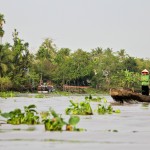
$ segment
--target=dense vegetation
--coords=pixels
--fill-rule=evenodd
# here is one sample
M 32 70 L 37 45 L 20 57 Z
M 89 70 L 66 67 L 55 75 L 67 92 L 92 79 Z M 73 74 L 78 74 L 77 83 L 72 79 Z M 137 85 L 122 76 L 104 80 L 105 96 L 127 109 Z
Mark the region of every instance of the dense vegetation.
M 46 111 L 38 112 L 36 108 L 37 108 L 36 105 L 32 104 L 28 106 L 24 106 L 24 110 L 22 110 L 19 108 L 14 109 L 13 111 L 7 112 L 2 112 L 0 109 L 0 117 L 4 117 L 5 119 L 6 120 L 1 120 L 9 124 L 17 125 L 24 124 L 30 125 L 43 124 L 44 122 L 45 130 L 48 131 L 63 131 L 65 126 L 65 130 L 68 131 L 85 131 L 85 129 L 81 128 L 77 128 L 76 126 L 79 122 L 80 121 L 80 117 L 77 115 L 94 115 L 93 111 L 94 112 L 100 115 L 111 114 L 116 113 L 120 113 L 120 109 L 114 110 L 111 104 L 107 102 L 106 98 L 102 97 L 97 97 L 93 98 L 92 95 L 88 95 L 90 96 L 86 96 L 84 101 L 76 102 L 72 100 L 70 100 L 70 101 L 72 105 L 67 108 L 66 109 L 65 111 L 66 115 L 70 115 L 70 117 L 68 121 L 66 122 L 62 116 L 62 114 L 60 114 L 56 113 L 56 111 L 50 107 L 49 110 L 50 111 Z M 93 108 L 91 106 L 90 102 L 99 102 L 97 105 L 97 107 L 94 111 Z
M 36 54 L 32 54 L 29 50 L 29 45 L 30 44 L 19 38 L 19 34 L 15 28 L 12 35 L 13 44 L 7 43 L 4 44 L 0 43 L 0 91 L 6 91 L 10 90 L 19 91 L 34 91 L 42 78 L 45 82 L 50 81 L 57 88 L 62 89 L 63 84 L 74 85 L 89 85 L 94 88 L 98 89 L 102 91 L 108 91 L 112 87 L 133 87 L 136 89 L 140 88 L 140 72 L 145 68 L 150 70 L 150 59 L 135 58 L 128 55 L 124 49 L 122 49 L 116 52 L 109 48 L 103 49 L 100 47 L 95 48 L 88 52 L 82 49 L 78 49 L 73 52 L 68 48 L 62 48 L 58 49 L 51 39 L 45 39 L 41 45 L 37 50 Z M 3 25 L 5 22 L 4 15 L 0 14 L 0 40 L 4 35 Z
M 61 114 L 57 114 L 51 107 L 50 110 L 45 112 L 42 112 L 39 114 L 36 109 L 36 105 L 32 104 L 28 106 L 24 106 L 24 111 L 23 111 L 19 108 L 14 109 L 13 111 L 7 112 L 2 113 L 0 109 L 0 116 L 1 116 L 7 119 L 8 120 L 3 120 L 8 124 L 18 125 L 22 124 L 33 125 L 44 123 L 45 129 L 47 131 L 63 131 L 63 126 L 66 126 L 66 131 L 85 131 L 85 129 L 79 128 L 76 127 L 76 125 L 80 120 L 79 116 L 70 116 L 70 117 L 67 123 L 64 119 L 63 119 Z

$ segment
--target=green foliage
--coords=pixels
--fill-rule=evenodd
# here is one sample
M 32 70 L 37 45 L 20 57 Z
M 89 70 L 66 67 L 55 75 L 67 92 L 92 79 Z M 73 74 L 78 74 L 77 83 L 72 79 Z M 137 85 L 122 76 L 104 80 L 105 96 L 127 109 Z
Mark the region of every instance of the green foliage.
M 14 66 L 14 70 L 13 68 L 11 76 L 14 85 L 14 89 L 17 88 L 15 89 L 20 89 L 24 88 L 24 86 L 28 80 L 29 79 L 28 75 L 29 71 L 30 64 L 31 66 L 32 56 L 30 54 L 28 49 L 29 45 L 28 43 L 24 43 L 23 40 L 22 40 L 18 37 L 18 33 L 16 29 L 15 28 L 13 35 L 13 39 L 14 43 L 12 47 L 13 62 L 12 60 L 12 62 Z
M 102 102 L 100 101 L 104 98 L 102 97 L 92 97 L 91 93 L 90 95 L 85 97 L 85 100 L 89 101 L 98 102 Z
M 41 118 L 43 121 L 47 119 L 50 115 L 50 111 L 42 111 L 40 114 Z
M 62 131 L 63 126 L 66 124 L 60 114 L 59 116 L 54 110 L 50 109 L 50 111 L 51 119 L 50 117 L 43 120 L 45 126 L 45 130 L 50 131 Z
M 40 113 L 40 115 L 39 117 L 37 110 L 36 112 L 36 107 L 34 104 L 27 106 L 24 106 L 24 112 L 20 111 L 22 110 L 18 108 L 13 110 L 13 111 L 2 113 L 0 109 L 0 116 L 1 116 L 7 119 L 6 123 L 15 125 L 26 124 L 31 125 L 38 124 L 40 123 L 40 119 L 42 119 L 43 124 L 44 122 L 45 130 L 48 131 L 63 131 L 65 126 L 65 130 L 68 131 L 83 131 L 85 130 L 81 128 L 77 128 L 76 125 L 79 123 L 80 119 L 78 116 L 71 116 L 68 121 L 69 122 L 64 121 L 64 120 L 61 115 L 56 113 L 55 110 L 51 109 L 49 111 L 43 112 Z
M 1 27 L 0 29 L 0 37 L 3 37 L 4 33 L 4 31 Z
M 120 112 L 119 108 L 118 110 L 114 110 L 112 106 L 109 104 L 108 104 L 106 99 L 103 99 L 100 103 L 99 105 L 98 103 L 98 107 L 97 110 L 98 114 L 103 114 L 101 115 L 106 114 L 119 113 L 120 113 Z
M 3 23 L 5 23 L 4 15 L 0 13 L 0 27 L 2 27 Z
M 72 59 L 70 55 L 70 50 L 65 48 L 64 49 L 60 49 L 57 53 L 55 60 L 55 62 L 56 64 L 52 74 L 53 79 L 55 82 L 59 82 L 61 84 L 65 84 L 66 81 L 70 80 L 71 77 L 72 79 L 73 73 L 74 72 L 71 68 L 70 70 L 70 66 L 74 63 L 72 63 Z M 72 72 L 71 74 L 69 73 Z
M 112 76 L 111 79 L 113 84 L 115 84 L 116 82 L 117 87 L 133 88 L 140 87 L 140 73 L 131 72 L 127 70 L 122 70 L 118 72 L 117 71 L 116 75 Z
M 36 106 L 34 105 L 30 105 L 28 106 L 24 106 L 25 116 L 24 114 L 25 118 L 24 116 L 24 122 L 22 123 L 28 124 L 32 124 L 30 125 L 35 124 L 39 124 L 40 123 L 39 120 L 39 116 L 37 116 L 38 112 L 34 109 L 36 109 Z
M 69 121 L 67 125 L 66 126 L 66 130 L 69 131 L 84 131 L 86 130 L 82 128 L 78 128 L 75 126 L 79 123 L 80 119 L 79 116 L 71 116 L 69 119 Z
M 81 119 L 77 116 L 71 116 L 69 120 L 69 124 L 75 126 L 80 120 Z
M 74 74 L 75 78 L 78 78 L 88 76 L 91 72 L 92 71 L 91 68 L 92 70 L 91 65 L 90 57 L 89 53 L 86 52 L 81 49 L 78 49 L 77 51 L 72 54 L 73 64 L 72 68 L 73 66 L 74 68 Z
M 4 15 L 0 13 L 0 37 L 3 37 L 4 33 L 3 27 L 3 23 L 5 23 Z M 0 42 L 0 44 L 1 44 L 1 43 Z
M 8 119 L 7 122 L 8 124 L 19 125 L 17 124 L 22 124 L 24 116 L 24 115 L 21 111 L 20 109 L 16 109 L 12 111 L 11 111 L 8 113 L 1 113 L 1 116 L 7 118 Z
M 36 55 L 37 58 L 42 60 L 46 59 L 50 61 L 50 62 L 54 62 L 54 60 L 56 56 L 56 47 L 52 40 L 47 38 L 46 40 L 45 38 L 45 40 L 40 47 Z
M 71 50 L 68 48 L 61 48 L 58 50 L 56 46 L 51 39 L 45 39 L 39 48 L 37 53 L 34 55 L 29 52 L 29 44 L 18 37 L 18 33 L 16 28 L 13 33 L 13 44 L 11 45 L 8 43 L 4 45 L 0 44 L 0 77 L 8 77 L 12 83 L 13 90 L 24 91 L 32 91 L 32 88 L 36 88 L 39 82 L 41 73 L 45 81 L 51 80 L 54 83 L 61 89 L 64 84 L 75 85 L 89 85 L 92 87 L 97 89 L 97 91 L 104 91 L 108 92 L 110 88 L 115 87 L 121 87 L 140 88 L 139 78 L 139 72 L 145 68 L 150 69 L 150 59 L 135 58 L 128 55 L 124 49 L 122 49 L 116 52 L 109 48 L 105 49 L 98 47 L 89 52 L 79 49 L 71 53 Z M 0 13 L 0 37 L 3 37 L 4 34 L 3 25 L 5 22 L 4 15 Z M 92 91 L 87 90 L 87 92 L 92 93 Z M 0 86 L 1 90 L 5 89 Z
M 0 77 L 0 91 L 5 91 L 11 88 L 12 87 L 12 83 L 9 77 Z
M 67 115 L 92 115 L 93 114 L 92 109 L 90 105 L 90 101 L 88 99 L 84 99 L 86 100 L 79 103 L 77 102 L 72 101 L 74 100 L 70 100 L 71 105 L 70 106 L 68 109 L 67 107 L 65 111 Z
M 69 119 L 68 123 L 64 121 L 64 120 L 61 116 L 61 115 L 56 113 L 53 109 L 50 109 L 49 113 L 43 114 L 44 115 L 43 119 L 44 117 L 43 121 L 45 126 L 45 130 L 48 131 L 63 131 L 63 127 L 66 126 L 66 130 L 69 131 L 81 131 L 84 129 L 76 128 L 77 123 L 81 120 L 80 119 L 78 116 L 71 116 Z
M 54 71 L 56 66 L 50 61 L 48 59 L 40 60 L 40 59 L 34 62 L 32 68 L 33 66 L 32 70 L 36 71 L 34 72 L 39 74 L 37 75 L 41 75 L 42 74 L 43 79 L 46 80 L 50 80 L 50 78 L 52 78 Z M 40 76 L 39 79 L 40 81 Z
M 13 61 L 12 51 L 10 49 L 10 44 L 6 43 L 5 45 L 0 45 L 0 77 L 2 77 L 9 76 L 11 72 L 11 69 L 13 69 L 12 59 Z
M 76 102 L 76 103 L 71 100 L 70 101 L 71 104 L 69 108 L 65 108 L 67 109 L 65 111 L 67 115 L 93 115 L 93 112 L 91 107 L 90 104 L 91 101 L 95 102 L 99 102 L 99 104 L 98 104 L 96 112 L 99 114 L 105 114 L 120 113 L 120 112 L 119 108 L 118 110 L 114 110 L 112 106 L 108 103 L 107 104 L 107 100 L 103 97 L 104 98 L 96 97 L 98 98 L 94 98 L 90 95 L 85 97 L 85 101 L 83 101 L 79 103 Z
M 7 118 L 7 123 L 10 124 L 16 125 L 23 124 L 27 124 L 31 125 L 35 124 L 39 124 L 39 116 L 37 116 L 37 111 L 35 110 L 36 106 L 34 105 L 28 105 L 30 106 L 25 106 L 24 108 L 24 112 L 21 111 L 21 109 L 16 109 L 7 113 L 1 113 L 1 116 Z
M 7 91 L 9 92 L 0 92 L 0 97 L 5 98 L 11 97 L 15 97 L 16 95 L 16 93 L 11 91 Z
M 122 69 L 126 70 L 125 69 L 130 71 L 131 72 L 137 72 L 138 70 L 137 62 L 136 61 L 134 57 L 129 57 L 124 60 L 123 65 L 125 68 Z
M 44 98 L 46 96 L 43 94 L 39 94 L 35 95 L 35 98 Z

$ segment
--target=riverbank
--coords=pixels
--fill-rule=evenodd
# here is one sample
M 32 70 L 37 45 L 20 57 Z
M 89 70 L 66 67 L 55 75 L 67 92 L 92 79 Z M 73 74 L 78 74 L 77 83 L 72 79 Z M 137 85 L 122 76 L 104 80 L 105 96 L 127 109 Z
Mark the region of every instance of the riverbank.
M 4 92 L 0 92 L 0 97 L 6 98 L 9 97 L 35 97 L 39 98 L 38 97 L 40 98 L 45 97 L 60 96 L 77 96 L 81 95 L 83 96 L 92 95 L 96 96 L 101 95 L 109 95 L 109 92 L 104 91 L 100 91 L 92 89 L 88 89 L 86 92 L 82 93 L 74 92 L 58 91 L 51 92 L 47 93 L 43 93 L 33 92 L 35 93 L 31 92 L 33 93 L 29 92 L 25 92 L 23 93 L 11 91 Z

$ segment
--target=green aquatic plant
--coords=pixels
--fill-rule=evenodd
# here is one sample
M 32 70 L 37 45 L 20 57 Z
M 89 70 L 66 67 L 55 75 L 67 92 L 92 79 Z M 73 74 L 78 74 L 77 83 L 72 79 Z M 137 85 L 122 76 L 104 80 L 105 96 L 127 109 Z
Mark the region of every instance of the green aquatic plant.
M 67 115 L 93 115 L 92 109 L 90 103 L 91 102 L 87 100 L 80 102 L 75 102 L 72 100 L 70 100 L 71 105 L 67 108 L 66 109 L 65 111 Z
M 69 131 L 84 131 L 86 130 L 82 128 L 78 128 L 75 126 L 79 123 L 80 119 L 79 116 L 71 116 L 69 119 L 69 120 L 66 126 L 66 130 Z
M 40 123 L 39 120 L 39 116 L 37 114 L 39 113 L 35 110 L 36 108 L 36 106 L 34 105 L 30 105 L 28 106 L 24 106 L 24 112 L 25 110 L 24 117 L 24 122 L 22 123 L 29 124 L 39 124 Z
M 75 102 L 72 100 L 70 100 L 71 105 L 67 108 L 65 109 L 65 113 L 68 115 L 93 115 L 93 113 L 90 103 L 92 101 L 99 102 L 99 104 L 98 104 L 96 112 L 99 114 L 105 114 L 120 113 L 120 110 L 119 109 L 115 110 L 113 108 L 107 101 L 106 98 L 102 97 L 98 97 L 94 98 L 90 95 L 86 97 L 85 96 L 85 101 L 79 102 Z
M 43 120 L 47 119 L 50 115 L 50 112 L 48 111 L 44 111 L 40 112 L 41 119 Z
M 50 115 L 49 115 L 44 119 L 43 120 L 45 126 L 45 130 L 48 131 L 62 131 L 62 127 L 66 124 L 60 114 L 59 116 L 53 109 L 50 109 Z
M 0 97 L 5 98 L 11 97 L 15 97 L 16 95 L 16 93 L 11 91 L 7 91 L 9 92 L 0 92 Z
M 117 132 L 119 131 L 115 129 L 113 130 L 109 129 L 111 130 L 108 130 L 108 132 Z
M 44 122 L 45 130 L 48 131 L 63 131 L 65 127 L 66 132 L 67 131 L 85 131 L 85 129 L 75 127 L 80 120 L 81 119 L 77 116 L 71 116 L 68 121 L 69 122 L 64 121 L 64 120 L 61 115 L 56 113 L 53 109 L 48 110 L 50 111 L 41 112 L 39 117 L 37 114 L 39 113 L 36 110 L 36 106 L 34 105 L 30 105 L 28 106 L 24 106 L 24 112 L 20 111 L 22 110 L 18 108 L 12 111 L 4 113 L 1 112 L 1 109 L 0 111 L 0 115 L 5 118 L 7 118 L 7 121 L 5 121 L 9 124 L 17 125 L 22 124 L 26 124 L 31 125 L 38 124 L 41 122 L 38 120 L 42 119 L 43 124 Z
M 80 118 L 77 116 L 72 116 L 70 117 L 68 122 L 64 121 L 64 120 L 61 115 L 56 113 L 53 109 L 50 109 L 49 114 L 46 113 L 47 115 L 44 114 L 44 118 L 43 121 L 45 126 L 45 130 L 48 131 L 63 131 L 63 127 L 66 126 L 66 131 L 81 131 L 84 129 L 76 128 L 76 124 L 80 121 Z
M 46 96 L 43 94 L 39 94 L 35 95 L 35 98 L 44 98 Z
M 39 116 L 36 115 L 37 113 L 36 109 L 35 111 L 36 106 L 34 105 L 30 105 L 28 106 L 24 106 L 24 112 L 20 111 L 22 110 L 18 108 L 14 110 L 7 113 L 8 112 L 4 113 L 1 113 L 0 115 L 5 118 L 7 118 L 7 123 L 10 124 L 16 125 L 21 124 L 28 124 L 32 125 L 35 124 L 39 124 Z
M 149 103 L 145 102 L 142 103 L 142 108 L 145 109 L 149 109 Z
M 95 102 L 102 102 L 100 101 L 104 98 L 102 97 L 94 97 L 90 94 L 89 96 L 85 96 L 85 100 Z
M 1 113 L 1 116 L 5 118 L 7 118 L 7 123 L 10 124 L 16 125 L 21 124 L 23 123 L 24 113 L 21 112 L 21 109 L 16 109 L 14 110 L 9 112 L 3 113 Z
M 120 110 L 119 109 L 115 110 L 113 108 L 111 105 L 112 104 L 107 103 L 107 101 L 108 100 L 104 99 L 98 104 L 98 106 L 97 110 L 98 114 L 109 114 L 116 113 L 120 113 Z

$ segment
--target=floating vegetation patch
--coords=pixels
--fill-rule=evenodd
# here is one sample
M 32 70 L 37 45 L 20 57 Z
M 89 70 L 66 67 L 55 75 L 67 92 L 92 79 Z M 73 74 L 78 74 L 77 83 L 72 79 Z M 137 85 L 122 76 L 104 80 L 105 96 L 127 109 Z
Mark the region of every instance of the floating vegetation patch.
M 45 95 L 43 94 L 39 94 L 35 95 L 35 98 L 45 98 Z
M 144 109 L 148 109 L 149 107 L 149 103 L 145 102 L 142 103 L 142 108 Z
M 91 106 L 90 104 L 91 100 L 93 103 L 93 100 L 97 102 L 99 102 L 99 104 L 97 106 L 96 112 L 99 114 L 105 114 L 120 113 L 120 110 L 119 109 L 115 110 L 113 108 L 111 105 L 112 104 L 109 104 L 105 98 L 99 98 L 101 97 L 94 98 L 93 99 L 91 95 L 87 97 L 85 97 L 85 100 L 81 102 L 75 102 L 72 100 L 70 100 L 71 105 L 67 108 L 66 107 L 65 113 L 68 115 L 93 115 L 93 111 Z
M 50 115 L 46 114 L 45 117 L 47 118 L 43 119 L 43 121 L 45 126 L 45 130 L 48 131 L 63 131 L 64 129 L 63 128 L 65 125 L 65 129 L 67 131 L 82 131 L 86 129 L 78 128 L 76 126 L 80 120 L 81 119 L 77 116 L 71 116 L 68 121 L 69 122 L 64 121 L 64 120 L 61 115 L 56 113 L 53 109 L 50 109 L 49 114 Z
M 108 132 L 117 132 L 119 131 L 115 129 L 113 130 L 108 130 Z
M 0 92 L 0 97 L 5 98 L 11 97 L 15 97 L 16 95 L 16 93 L 11 91 L 7 91 L 9 92 Z
M 93 115 L 92 109 L 90 104 L 90 100 L 89 102 L 86 98 L 85 101 L 79 102 L 75 102 L 72 100 L 70 100 L 71 105 L 70 105 L 68 109 L 67 107 L 65 111 L 67 115 Z
M 20 111 L 22 110 L 18 108 L 14 110 L 7 113 L 8 112 L 4 113 L 1 113 L 1 116 L 5 118 L 7 118 L 7 123 L 10 124 L 16 125 L 23 124 L 27 124 L 31 125 L 35 124 L 39 124 L 39 116 L 37 115 L 38 113 L 36 110 L 36 106 L 34 105 L 30 105 L 28 106 L 24 106 L 24 112 Z
M 37 129 L 34 127 L 30 127 L 25 130 L 27 131 L 35 131 Z
M 44 123 L 45 129 L 47 131 L 81 131 L 85 131 L 85 129 L 79 128 L 76 127 L 80 120 L 79 116 L 70 116 L 69 120 L 67 122 L 62 118 L 61 114 L 57 114 L 53 109 L 51 109 L 48 111 L 43 112 L 39 113 L 36 110 L 36 106 L 34 105 L 30 105 L 28 106 L 24 106 L 24 112 L 20 111 L 22 110 L 18 108 L 12 111 L 3 113 L 0 110 L 0 115 L 5 118 L 7 119 L 7 124 L 19 125 L 22 124 L 33 125 L 37 124 Z M 33 127 L 31 127 L 26 130 L 31 131 L 35 130 L 35 128 Z M 18 130 L 20 128 L 16 128 L 13 130 Z M 41 119 L 41 123 L 40 121 Z
M 85 97 L 85 100 L 88 100 L 94 102 L 101 102 L 104 97 L 93 97 L 90 93 L 90 95 Z
M 97 110 L 98 114 L 109 114 L 116 113 L 120 113 L 120 110 L 119 109 L 115 110 L 113 108 L 109 103 L 108 104 L 106 99 L 103 99 L 98 105 L 98 106 Z

